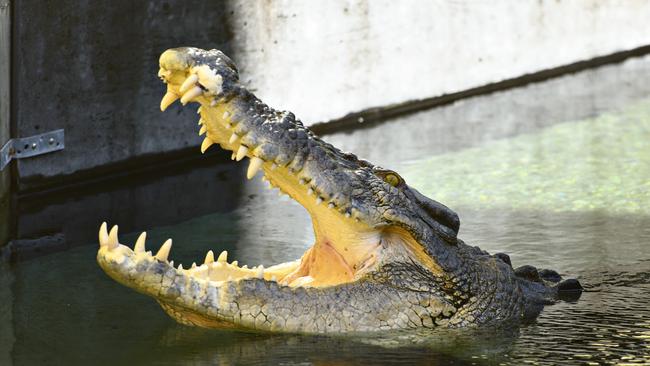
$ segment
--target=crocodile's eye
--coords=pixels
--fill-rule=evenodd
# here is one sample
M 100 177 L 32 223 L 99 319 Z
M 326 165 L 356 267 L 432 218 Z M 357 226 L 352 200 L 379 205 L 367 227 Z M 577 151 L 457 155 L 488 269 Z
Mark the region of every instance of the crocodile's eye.
M 379 167 L 374 167 L 373 170 L 374 174 L 388 184 L 394 187 L 398 187 L 404 183 L 404 180 L 396 172 L 389 170 L 383 169 Z
M 394 187 L 397 187 L 400 183 L 401 179 L 396 175 L 391 173 L 389 173 L 384 176 L 384 181 Z

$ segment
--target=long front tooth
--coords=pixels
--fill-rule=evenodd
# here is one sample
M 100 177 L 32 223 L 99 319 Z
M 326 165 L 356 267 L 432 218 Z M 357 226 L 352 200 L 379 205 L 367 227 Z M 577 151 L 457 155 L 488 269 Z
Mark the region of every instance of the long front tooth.
M 258 157 L 252 157 L 247 171 L 247 178 L 250 179 L 254 177 L 255 175 L 259 170 L 264 162 L 265 161 Z
M 172 244 L 172 239 L 168 239 L 160 248 L 156 255 L 155 256 L 156 258 L 162 261 L 167 261 L 168 256 L 170 252 Z
M 201 92 L 203 92 L 201 88 L 197 86 L 196 86 L 184 93 L 182 97 L 181 98 L 181 104 L 185 105 L 197 97 L 203 93 Z
M 260 265 L 257 270 L 257 278 L 262 279 L 263 279 L 264 271 L 264 266 L 262 265 Z
M 100 227 L 99 234 L 99 240 L 100 246 L 104 246 L 108 244 L 109 240 L 109 235 L 107 229 L 107 223 L 103 222 Z
M 118 225 L 114 225 L 110 231 L 107 245 L 109 250 L 118 246 Z
M 171 75 L 172 72 L 169 70 L 165 70 L 167 69 L 160 68 L 158 74 L 159 77 L 164 78 L 170 77 L 168 76 Z
M 163 97 L 160 104 L 160 110 L 164 112 L 170 105 L 176 101 L 179 97 L 178 95 L 170 91 L 168 91 Z
M 196 74 L 192 74 L 183 82 L 179 89 L 180 93 L 184 93 L 188 90 L 193 86 L 195 85 L 198 80 L 198 76 Z
M 200 136 L 207 132 L 207 127 L 204 125 L 200 128 L 199 135 Z
M 236 152 L 233 151 L 231 155 L 231 160 L 233 160 L 233 162 L 236 158 Z
M 239 161 L 243 159 L 246 155 L 248 151 L 248 147 L 244 145 L 241 145 L 238 150 L 237 153 L 236 157 L 236 161 Z
M 210 146 L 214 144 L 214 143 L 210 138 L 206 137 L 203 141 L 201 147 L 201 153 L 204 153 Z
M 239 136 L 237 134 L 233 133 L 230 138 L 229 140 L 229 144 L 233 144 L 238 140 Z
M 142 253 L 146 251 L 145 246 L 146 236 L 146 232 L 142 232 L 138 238 L 137 239 L 134 248 L 134 252 L 137 253 Z
M 218 258 L 217 262 L 223 263 L 227 262 L 227 251 L 222 251 Z
M 214 262 L 214 254 L 212 250 L 209 250 L 206 255 L 204 262 L 205 264 L 209 264 Z

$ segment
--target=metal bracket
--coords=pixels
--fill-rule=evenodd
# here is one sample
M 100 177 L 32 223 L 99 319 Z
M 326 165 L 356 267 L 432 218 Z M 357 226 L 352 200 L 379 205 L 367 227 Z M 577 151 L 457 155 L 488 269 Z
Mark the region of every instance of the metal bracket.
M 65 138 L 64 129 L 60 129 L 33 136 L 10 139 L 0 150 L 0 171 L 4 169 L 12 159 L 18 159 L 31 157 L 65 149 Z

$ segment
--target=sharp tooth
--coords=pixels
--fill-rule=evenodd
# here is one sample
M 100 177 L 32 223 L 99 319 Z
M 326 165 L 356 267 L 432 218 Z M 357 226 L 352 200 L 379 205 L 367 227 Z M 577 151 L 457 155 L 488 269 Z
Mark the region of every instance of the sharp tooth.
M 247 172 L 247 178 L 249 179 L 253 178 L 262 166 L 264 162 L 265 161 L 258 157 L 253 157 L 250 159 L 250 163 Z
M 176 101 L 179 97 L 178 95 L 170 91 L 168 91 L 163 97 L 160 104 L 160 110 L 164 112 L 170 105 Z
M 166 261 L 170 252 L 172 244 L 172 239 L 168 239 L 168 240 L 164 242 L 155 256 L 158 259 L 162 261 Z
M 204 262 L 205 264 L 209 264 L 214 262 L 214 254 L 212 250 L 209 250 L 206 255 Z
M 146 251 L 145 246 L 146 236 L 146 232 L 142 232 L 138 238 L 137 239 L 134 248 L 134 252 L 137 253 L 142 253 Z
M 274 274 L 271 278 L 271 281 L 276 282 L 277 282 L 277 278 Z
M 169 265 L 172 267 L 174 267 L 174 261 L 173 260 L 169 262 Z
M 217 260 L 218 262 L 225 263 L 227 260 L 227 251 L 222 251 Z
M 238 266 L 238 261 L 233 261 L 231 264 L 231 265 L 236 266 Z
M 204 125 L 200 128 L 199 135 L 200 136 L 207 132 L 207 127 Z
M 183 270 L 183 268 L 182 264 L 183 263 L 179 264 L 178 269 L 179 270 Z
M 188 90 L 193 86 L 195 85 L 198 80 L 198 76 L 196 74 L 192 74 L 183 82 L 179 89 L 180 93 L 184 93 Z
M 236 152 L 233 151 L 231 156 L 231 160 L 235 161 L 234 160 L 236 159 Z
M 316 200 L 316 205 L 320 205 L 318 204 L 322 203 L 323 199 L 320 197 L 319 196 Z
M 309 188 L 307 191 L 307 195 L 309 195 L 309 196 L 313 194 L 314 192 L 312 188 Z
M 203 92 L 201 88 L 197 86 L 195 86 L 183 94 L 183 95 L 180 100 L 182 105 L 186 105 L 186 104 L 202 94 Z
M 107 231 L 107 223 L 103 222 L 100 227 L 99 234 L 99 240 L 100 246 L 104 246 L 108 244 L 109 239 L 109 235 Z
M 118 246 L 118 225 L 114 225 L 110 231 L 107 246 L 108 244 L 108 249 L 112 249 Z
M 229 141 L 230 144 L 233 144 L 238 140 L 239 136 L 237 134 L 233 133 L 230 138 Z
M 351 216 L 350 212 L 346 212 L 344 216 L 347 218 L 350 218 Z
M 239 161 L 243 159 L 246 155 L 248 151 L 248 147 L 244 145 L 241 145 L 238 150 L 236 156 L 236 160 Z
M 248 265 L 244 265 L 240 268 L 244 269 L 248 269 Z
M 172 73 L 170 72 L 172 71 L 161 68 L 160 67 L 158 74 L 159 77 L 162 78 L 167 78 Z
M 197 110 L 197 114 L 200 114 L 202 109 L 202 106 L 199 106 Z
M 264 267 L 265 266 L 261 265 L 257 268 L 257 272 L 256 274 L 258 279 L 263 279 L 264 271 Z
M 334 204 L 330 202 L 328 205 L 328 208 L 332 209 L 333 208 L 336 206 Z
M 214 143 L 210 138 L 206 137 L 203 141 L 201 147 L 201 153 L 204 153 L 210 146 L 214 144 Z
M 193 269 L 197 267 L 195 262 L 193 262 L 191 266 L 192 270 Z
M 198 125 L 202 125 L 204 122 L 202 118 L 200 118 L 198 122 Z

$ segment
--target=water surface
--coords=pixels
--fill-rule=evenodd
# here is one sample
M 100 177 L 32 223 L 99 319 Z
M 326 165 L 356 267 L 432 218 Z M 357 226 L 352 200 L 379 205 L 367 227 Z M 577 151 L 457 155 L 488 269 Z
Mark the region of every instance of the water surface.
M 555 269 L 566 276 L 580 279 L 587 290 L 578 301 L 548 305 L 534 324 L 518 327 L 363 334 L 340 337 L 259 334 L 206 330 L 177 325 L 151 300 L 111 281 L 95 264 L 96 243 L 90 241 L 66 251 L 39 257 L 10 266 L 0 265 L 0 364 L 161 364 L 323 364 L 561 364 L 650 364 L 650 105 L 649 58 L 642 58 L 501 93 L 476 98 L 349 133 L 328 136 L 328 141 L 401 173 L 410 185 L 454 208 L 461 216 L 460 238 L 491 252 L 509 252 L 515 266 L 526 264 Z M 223 201 L 215 211 L 176 223 L 135 228 L 148 231 L 148 246 L 155 247 L 169 237 L 175 238 L 171 258 L 185 264 L 201 260 L 208 249 L 226 250 L 244 265 L 271 264 L 299 257 L 313 240 L 309 218 L 299 205 L 265 188 L 259 178 L 233 190 L 229 189 L 243 179 L 240 172 L 220 178 Z M 133 243 L 138 231 L 120 236 L 123 243 Z M 97 226 L 80 228 L 94 237 Z

